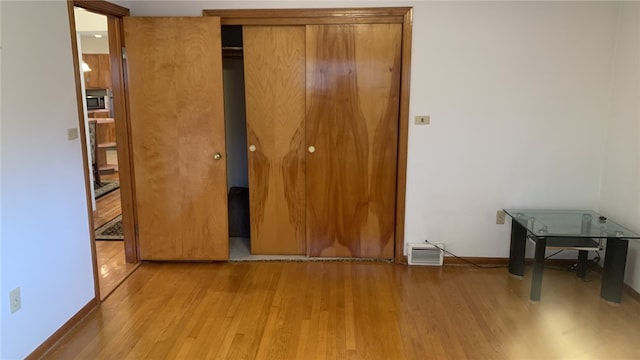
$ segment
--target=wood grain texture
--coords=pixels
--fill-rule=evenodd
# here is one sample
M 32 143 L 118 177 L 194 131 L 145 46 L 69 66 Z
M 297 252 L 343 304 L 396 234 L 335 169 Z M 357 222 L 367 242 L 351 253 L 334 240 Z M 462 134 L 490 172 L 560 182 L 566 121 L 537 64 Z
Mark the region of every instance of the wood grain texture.
M 91 71 L 84 73 L 85 83 L 87 89 L 112 89 L 110 66 L 109 54 L 82 54 L 83 61 L 90 67 Z
M 594 271 L 587 274 L 589 281 L 578 280 L 573 272 L 546 271 L 542 302 L 533 304 L 529 300 L 531 266 L 526 266 L 525 280 L 514 279 L 505 269 L 479 269 L 467 266 L 415 267 L 373 262 L 258 262 L 252 263 L 196 264 L 166 264 L 144 263 L 95 311 L 78 325 L 44 359 L 369 359 L 637 359 L 637 340 L 640 335 L 640 302 L 626 293 L 620 306 L 611 306 L 599 297 L 600 274 Z
M 103 196 L 96 200 L 96 208 L 93 212 L 93 220 L 94 218 L 93 228 L 94 230 L 98 228 L 113 219 L 117 216 L 121 214 L 121 189 L 117 189 Z M 104 177 L 110 176 L 114 176 L 115 174 L 105 175 Z
M 36 360 L 41 359 L 47 355 L 58 343 L 62 339 L 77 325 L 83 321 L 87 316 L 91 312 L 98 307 L 100 303 L 97 298 L 93 298 L 49 337 L 31 353 L 24 360 Z
M 88 118 L 109 118 L 110 116 L 110 111 L 105 109 L 101 109 L 103 110 L 90 110 L 87 112 Z
M 131 17 L 123 19 L 127 51 L 129 103 L 136 195 L 137 220 L 139 227 L 140 258 L 144 260 L 223 260 L 228 258 L 228 239 L 225 140 L 222 89 L 221 45 L 219 19 L 214 17 L 200 18 L 142 18 Z M 213 155 L 218 152 L 224 155 L 220 160 L 214 160 Z
M 125 262 L 124 241 L 96 241 L 96 246 L 97 260 L 99 272 L 99 281 L 101 302 L 103 301 L 138 267 L 140 263 L 134 264 Z
M 379 7 L 377 8 L 323 8 L 301 9 L 249 9 L 215 10 L 211 9 L 203 10 L 203 15 L 208 16 L 220 16 L 222 25 L 294 25 L 327 24 L 349 24 L 364 23 L 368 24 L 383 23 L 402 23 L 404 14 L 411 8 L 397 7 Z
M 355 25 L 307 25 L 306 57 L 307 61 L 307 98 L 306 137 L 307 146 L 315 146 L 316 152 L 307 154 L 306 228 L 308 255 L 313 256 L 325 256 L 394 258 L 394 246 L 396 171 L 401 49 L 401 24 L 359 24 Z
M 402 54 L 400 100 L 398 135 L 398 150 L 397 171 L 396 194 L 395 253 L 395 263 L 406 263 L 407 259 L 404 255 L 404 233 L 405 217 L 406 195 L 406 182 L 408 138 L 409 125 L 410 93 L 411 64 L 412 40 L 413 10 L 410 8 L 405 12 L 402 27 Z
M 95 132 L 97 148 L 97 162 L 99 169 L 108 164 L 107 160 L 106 151 L 117 148 L 115 126 L 115 122 L 113 118 L 100 118 L 96 120 L 96 127 Z
M 305 254 L 305 192 L 304 163 L 305 159 L 304 136 L 305 102 L 305 28 L 294 26 L 279 27 L 275 26 L 257 27 L 243 27 L 244 66 L 247 131 L 247 144 L 255 146 L 255 151 L 248 151 L 251 229 L 251 250 L 253 254 Z
M 112 79 L 113 113 L 115 124 L 116 137 L 119 139 L 117 148 L 118 166 L 118 176 L 120 183 L 120 194 L 125 253 L 125 258 L 128 263 L 139 263 L 138 243 L 135 233 L 136 213 L 135 204 L 133 163 L 130 124 L 126 101 L 125 88 L 125 68 L 123 63 L 122 49 L 124 42 L 123 17 L 107 16 L 109 43 L 109 51 Z
M 69 2 L 73 2 L 73 5 L 101 14 L 119 17 L 125 16 L 129 15 L 129 9 L 112 3 L 107 1 L 101 0 L 68 0 Z

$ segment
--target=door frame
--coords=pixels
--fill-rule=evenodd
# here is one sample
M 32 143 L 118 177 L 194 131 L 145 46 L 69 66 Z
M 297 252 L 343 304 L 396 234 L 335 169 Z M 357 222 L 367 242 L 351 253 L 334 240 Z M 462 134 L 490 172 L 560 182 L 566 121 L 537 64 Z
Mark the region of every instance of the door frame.
M 394 247 L 394 259 L 396 263 L 407 263 L 407 258 L 404 254 L 404 237 L 406 190 L 407 151 L 408 141 L 411 55 L 413 14 L 413 7 L 383 7 L 379 8 L 334 8 L 320 9 L 316 8 L 300 9 L 256 9 L 226 10 L 206 9 L 202 12 L 204 16 L 220 16 L 221 25 L 304 25 L 378 23 L 397 23 L 402 25 L 400 102 L 398 122 L 398 139 L 396 181 L 396 197 Z
M 133 186 L 133 176 L 130 145 L 129 124 L 125 92 L 126 88 L 125 79 L 125 70 L 122 59 L 122 49 L 124 45 L 122 34 L 122 18 L 129 15 L 129 9 L 103 0 L 67 0 L 72 44 L 72 52 L 75 74 L 76 92 L 78 111 L 78 117 L 81 139 L 89 223 L 92 259 L 94 274 L 95 291 L 96 297 L 100 299 L 98 270 L 96 253 L 95 234 L 93 230 L 93 220 L 92 202 L 90 188 L 90 178 L 88 165 L 87 142 L 85 135 L 85 123 L 82 102 L 84 101 L 81 86 L 80 70 L 78 49 L 76 41 L 76 32 L 74 7 L 79 7 L 107 17 L 110 61 L 111 70 L 114 117 L 119 120 L 115 122 L 116 136 L 118 140 L 117 151 L 119 168 L 120 192 L 122 208 L 125 258 L 128 263 L 139 264 L 138 242 L 135 232 L 136 215 L 135 208 L 135 194 Z

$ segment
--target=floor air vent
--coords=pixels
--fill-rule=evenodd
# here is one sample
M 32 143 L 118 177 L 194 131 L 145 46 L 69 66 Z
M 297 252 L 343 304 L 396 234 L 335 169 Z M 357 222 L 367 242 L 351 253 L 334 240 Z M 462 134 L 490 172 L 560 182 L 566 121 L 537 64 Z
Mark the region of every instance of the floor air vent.
M 431 244 L 409 244 L 408 255 L 408 261 L 409 265 L 442 266 L 443 262 L 443 251 L 439 249 L 435 246 Z M 439 247 L 442 248 L 442 244 L 435 244 Z

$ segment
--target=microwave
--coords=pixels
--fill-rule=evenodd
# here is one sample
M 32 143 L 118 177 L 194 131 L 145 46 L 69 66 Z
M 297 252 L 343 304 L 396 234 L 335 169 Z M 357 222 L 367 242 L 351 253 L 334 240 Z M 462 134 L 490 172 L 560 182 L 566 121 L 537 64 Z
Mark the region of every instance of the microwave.
M 106 109 L 106 106 L 105 97 L 95 96 L 87 96 L 86 98 L 87 110 L 91 110 Z
M 110 109 L 110 90 L 87 90 L 85 100 L 86 100 L 87 110 L 93 110 Z

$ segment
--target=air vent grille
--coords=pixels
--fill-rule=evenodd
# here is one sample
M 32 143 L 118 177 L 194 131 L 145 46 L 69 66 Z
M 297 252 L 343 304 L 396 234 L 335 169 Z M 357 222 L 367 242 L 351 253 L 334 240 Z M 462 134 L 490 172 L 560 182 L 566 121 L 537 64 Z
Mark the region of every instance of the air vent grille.
M 410 244 L 408 254 L 408 261 L 409 265 L 441 266 L 442 266 L 443 262 L 443 252 L 432 244 Z M 438 246 L 442 248 L 442 244 L 434 244 Z

